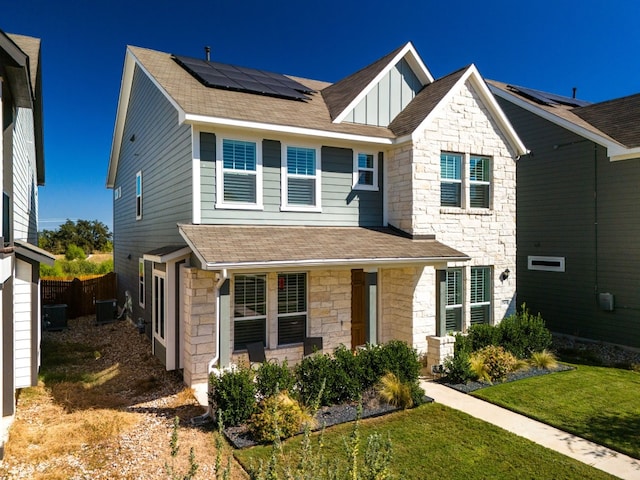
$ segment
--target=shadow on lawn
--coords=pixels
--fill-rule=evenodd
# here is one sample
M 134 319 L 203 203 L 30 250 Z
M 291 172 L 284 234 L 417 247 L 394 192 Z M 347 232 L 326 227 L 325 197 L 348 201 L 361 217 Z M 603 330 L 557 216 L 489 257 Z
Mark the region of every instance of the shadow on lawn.
M 640 415 L 632 416 L 615 415 L 602 412 L 588 418 L 581 427 L 582 431 L 581 435 L 588 439 L 597 439 L 598 442 L 632 457 L 639 459 L 638 468 L 640 471 L 640 445 L 639 441 L 640 423 Z

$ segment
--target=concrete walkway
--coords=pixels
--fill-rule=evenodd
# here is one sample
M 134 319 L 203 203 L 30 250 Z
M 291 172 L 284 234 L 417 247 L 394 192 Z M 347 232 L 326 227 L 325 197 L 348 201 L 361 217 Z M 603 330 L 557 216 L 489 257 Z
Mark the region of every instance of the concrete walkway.
M 434 401 L 461 411 L 511 432 L 517 435 L 623 479 L 636 480 L 640 479 L 640 461 L 602 446 L 521 415 L 431 381 L 422 381 L 421 385 L 427 396 L 432 397 Z

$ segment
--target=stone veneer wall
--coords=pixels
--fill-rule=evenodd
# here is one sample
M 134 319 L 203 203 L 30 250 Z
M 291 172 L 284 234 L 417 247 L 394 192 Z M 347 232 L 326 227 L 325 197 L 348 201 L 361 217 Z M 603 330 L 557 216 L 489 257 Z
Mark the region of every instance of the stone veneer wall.
M 184 338 L 184 370 L 183 377 L 186 384 L 196 390 L 198 394 L 206 393 L 208 382 L 208 365 L 216 354 L 216 287 L 217 277 L 216 272 L 205 271 L 192 267 L 182 267 L 181 272 L 184 288 L 182 299 L 183 304 Z
M 512 149 L 478 96 L 472 84 L 469 80 L 436 115 L 409 147 L 405 145 L 390 152 L 388 164 L 390 187 L 388 214 L 390 223 L 414 235 L 435 235 L 437 240 L 470 256 L 472 260 L 458 264 L 465 269 L 465 319 L 470 317 L 470 296 L 468 280 L 471 266 L 493 266 L 493 317 L 496 324 L 504 317 L 515 297 L 516 273 L 516 163 Z M 487 156 L 492 159 L 492 205 L 490 209 L 444 208 L 440 206 L 440 155 L 442 151 Z M 511 271 L 508 280 L 501 282 L 498 275 L 507 268 Z M 410 201 L 400 195 L 399 189 L 413 193 Z M 411 216 L 410 224 L 402 223 L 408 208 Z M 430 286 L 417 287 L 430 295 Z M 432 277 L 424 276 L 422 281 L 433 282 Z M 468 179 L 468 168 L 463 168 L 463 173 Z M 410 165 L 410 177 L 405 173 Z

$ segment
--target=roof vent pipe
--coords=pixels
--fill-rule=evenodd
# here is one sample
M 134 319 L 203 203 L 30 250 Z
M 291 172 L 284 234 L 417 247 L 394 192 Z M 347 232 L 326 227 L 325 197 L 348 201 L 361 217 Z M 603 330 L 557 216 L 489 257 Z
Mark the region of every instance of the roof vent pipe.
M 573 87 L 572 90 L 572 98 L 576 98 L 577 87 Z
M 204 48 L 205 52 L 206 61 L 210 61 L 210 56 L 211 48 L 209 46 L 205 46 Z

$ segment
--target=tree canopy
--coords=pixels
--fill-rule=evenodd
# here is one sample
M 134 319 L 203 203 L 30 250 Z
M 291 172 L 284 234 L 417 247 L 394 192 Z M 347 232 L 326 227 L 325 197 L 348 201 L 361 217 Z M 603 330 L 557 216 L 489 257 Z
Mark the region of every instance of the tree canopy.
M 97 220 L 90 221 L 86 220 L 79 220 L 76 222 L 68 219 L 65 223 L 61 224 L 57 230 L 43 230 L 39 235 L 38 246 L 54 254 L 65 254 L 70 245 L 74 245 L 80 248 L 87 254 L 94 252 L 108 252 L 112 250 L 112 234 L 104 223 Z

